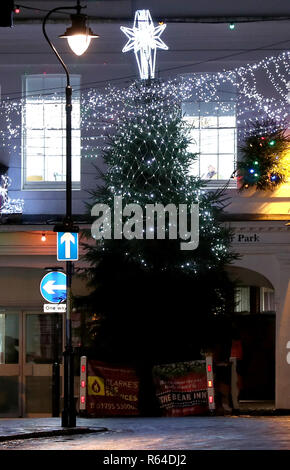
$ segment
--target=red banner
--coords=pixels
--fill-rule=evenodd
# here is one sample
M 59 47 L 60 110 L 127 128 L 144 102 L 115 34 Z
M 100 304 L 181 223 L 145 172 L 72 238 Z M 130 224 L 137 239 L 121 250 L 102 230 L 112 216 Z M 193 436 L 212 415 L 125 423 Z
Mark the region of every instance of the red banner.
M 120 366 L 112 366 L 98 361 L 88 360 L 88 366 L 87 399 L 87 410 L 89 415 L 94 416 L 116 416 L 139 415 L 138 403 L 139 389 L 139 380 L 134 369 Z
M 207 382 L 206 365 L 205 361 L 191 361 L 179 363 L 154 366 L 153 371 L 153 376 L 156 389 L 156 394 L 159 401 L 159 405 L 164 416 L 182 416 L 200 414 L 204 414 L 208 412 L 208 403 Z

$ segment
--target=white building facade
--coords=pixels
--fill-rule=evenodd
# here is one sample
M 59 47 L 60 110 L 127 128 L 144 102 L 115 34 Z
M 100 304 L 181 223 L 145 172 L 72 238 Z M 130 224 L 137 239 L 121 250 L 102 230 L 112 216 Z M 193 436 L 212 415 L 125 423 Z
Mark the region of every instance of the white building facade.
M 16 18 L 14 29 L 0 28 L 1 139 L 3 143 L 0 150 L 0 172 L 10 176 L 9 198 L 23 201 L 23 208 L 16 214 L 0 211 L 0 416 L 49 416 L 54 413 L 51 395 L 53 387 L 53 364 L 60 359 L 64 338 L 63 323 L 52 313 L 45 313 L 39 287 L 43 275 L 51 268 L 65 268 L 56 258 L 56 235 L 53 231 L 53 225 L 63 217 L 65 210 L 65 119 L 63 94 L 56 93 L 65 85 L 63 72 L 42 36 L 41 23 L 35 12 L 24 11 L 23 17 Z M 233 175 L 239 155 L 240 133 L 246 125 L 245 108 L 252 102 L 241 100 L 239 109 L 235 108 L 234 94 L 242 92 L 224 85 L 221 103 L 233 99 L 226 111 L 217 101 L 209 99 L 185 102 L 185 112 L 194 125 L 195 150 L 200 154 L 194 172 L 209 181 L 209 189 L 220 187 L 230 179 L 225 224 L 230 224 L 234 231 L 232 247 L 241 257 L 229 267 L 230 276 L 240 285 L 240 305 L 235 312 L 242 318 L 252 315 L 275 320 L 262 331 L 269 332 L 269 342 L 260 340 L 266 355 L 266 344 L 272 344 L 274 349 L 269 352 L 271 376 L 254 389 L 245 392 L 244 400 L 272 400 L 276 409 L 290 410 L 290 228 L 288 224 L 290 209 L 290 181 L 271 193 L 251 190 L 240 193 Z M 88 9 L 92 26 L 100 36 L 86 56 L 76 59 L 63 44 L 60 49 L 71 72 L 73 87 L 73 214 L 80 227 L 87 227 L 86 201 L 90 190 L 96 186 L 94 163 L 102 168 L 102 158 L 92 158 L 88 142 L 97 137 L 85 123 L 85 111 L 82 99 L 87 90 L 98 95 L 108 83 L 126 87 L 136 75 L 137 70 L 133 55 L 120 53 L 125 41 L 119 26 L 131 22 L 131 1 L 102 4 L 101 12 L 108 21 L 100 22 L 91 4 Z M 238 31 L 235 37 L 225 23 L 212 25 L 171 21 L 162 36 L 170 51 L 157 52 L 157 69 L 165 71 L 161 78 L 180 76 L 184 72 L 190 76 L 217 74 L 222 70 L 253 66 L 274 53 L 268 44 L 282 42 L 288 33 L 284 22 L 259 23 L 255 31 L 250 24 L 237 26 Z M 256 74 L 252 84 L 266 100 L 276 99 L 279 104 L 279 117 L 287 115 L 288 109 L 285 65 L 288 55 L 275 70 L 270 65 Z M 181 2 L 179 11 L 154 6 L 154 2 L 146 2 L 153 18 L 180 17 L 188 18 L 205 14 L 201 1 L 192 11 L 186 2 Z M 55 43 L 65 27 L 64 20 L 60 18 L 48 25 Z M 87 286 L 75 278 L 72 292 L 84 295 Z M 251 2 L 244 2 L 243 15 L 258 14 Z M 211 15 L 225 15 L 229 5 L 225 0 Z M 264 14 L 270 16 L 271 6 L 264 1 Z M 248 341 L 253 352 L 255 340 L 253 336 Z M 257 108 L 253 103 L 249 113 L 255 115 Z M 259 364 L 248 361 L 249 367 L 258 368 Z M 79 328 L 80 318 L 76 316 L 74 327 Z M 287 8 L 275 14 L 286 15 Z M 49 1 L 51 8 L 59 5 Z M 249 51 L 242 55 L 241 49 Z M 263 387 L 268 390 L 263 396 Z

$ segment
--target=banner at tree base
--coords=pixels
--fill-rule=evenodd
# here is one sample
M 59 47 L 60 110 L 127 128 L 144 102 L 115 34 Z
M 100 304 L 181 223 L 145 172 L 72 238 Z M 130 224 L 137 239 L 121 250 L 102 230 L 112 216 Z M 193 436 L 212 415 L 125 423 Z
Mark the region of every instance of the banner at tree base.
M 207 414 L 209 410 L 208 403 L 207 380 L 206 361 L 195 361 L 158 365 L 153 367 L 153 377 L 160 408 L 163 416 L 181 416 Z
M 136 374 L 136 371 L 132 368 L 120 366 L 113 366 L 94 360 L 88 360 L 88 366 L 87 389 L 87 411 L 90 416 L 116 416 L 139 415 L 139 397 L 139 379 Z

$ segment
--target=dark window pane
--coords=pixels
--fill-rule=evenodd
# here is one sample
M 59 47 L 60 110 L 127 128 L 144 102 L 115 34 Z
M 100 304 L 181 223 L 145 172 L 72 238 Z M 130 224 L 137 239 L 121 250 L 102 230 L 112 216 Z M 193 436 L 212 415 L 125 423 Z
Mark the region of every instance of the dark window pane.
M 26 363 L 37 363 L 50 364 L 56 361 L 60 361 L 62 354 L 62 317 L 58 314 L 54 315 L 40 314 L 28 314 L 26 317 Z
M 0 313 L 0 364 L 17 364 L 19 360 L 19 318 L 18 314 L 12 314 Z

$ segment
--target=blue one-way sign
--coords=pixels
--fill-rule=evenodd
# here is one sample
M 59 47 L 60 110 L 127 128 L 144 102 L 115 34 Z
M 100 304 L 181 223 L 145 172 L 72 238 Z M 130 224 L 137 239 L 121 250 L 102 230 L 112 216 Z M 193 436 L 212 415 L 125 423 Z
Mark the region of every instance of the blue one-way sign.
M 66 300 L 66 274 L 62 272 L 58 271 L 52 271 L 45 275 L 42 279 L 40 285 L 40 292 L 42 296 L 47 302 L 52 303 L 59 303 Z
M 57 261 L 74 261 L 78 260 L 78 233 L 70 232 L 57 232 Z

